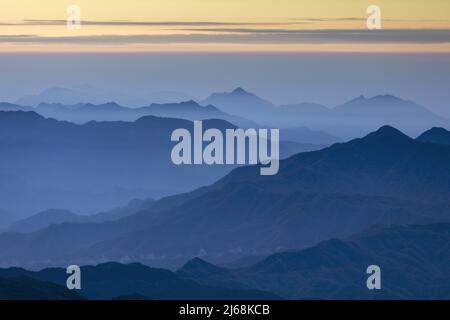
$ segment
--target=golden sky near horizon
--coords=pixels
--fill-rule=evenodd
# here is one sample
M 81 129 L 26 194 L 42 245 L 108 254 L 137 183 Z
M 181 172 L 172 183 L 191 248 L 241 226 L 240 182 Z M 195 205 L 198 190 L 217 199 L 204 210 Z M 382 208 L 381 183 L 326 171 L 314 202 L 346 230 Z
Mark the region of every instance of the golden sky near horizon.
M 69 51 L 104 52 L 125 51 L 129 52 L 152 51 L 262 51 L 300 51 L 417 52 L 450 52 L 450 1 L 446 0 L 320 0 L 129 0 L 125 1 L 113 0 L 0 0 L 0 52 L 45 52 L 49 51 L 64 52 Z M 366 20 L 369 15 L 366 11 L 369 5 L 378 5 L 381 10 L 382 30 L 367 30 Z M 81 29 L 69 30 L 65 24 L 69 15 L 66 10 L 69 5 L 77 5 L 81 10 Z

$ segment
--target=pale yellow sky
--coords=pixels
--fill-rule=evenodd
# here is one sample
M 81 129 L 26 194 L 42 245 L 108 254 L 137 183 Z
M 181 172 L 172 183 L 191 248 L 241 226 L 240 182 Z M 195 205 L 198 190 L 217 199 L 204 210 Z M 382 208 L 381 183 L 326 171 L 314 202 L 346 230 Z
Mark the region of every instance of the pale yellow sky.
M 340 0 L 129 0 L 125 1 L 113 0 L 0 0 L 0 52 L 33 51 L 42 52 L 89 51 L 233 51 L 351 51 L 450 52 L 450 0 Z M 366 28 L 367 7 L 374 4 L 381 8 L 382 30 L 368 32 Z M 68 15 L 66 10 L 69 5 L 78 5 L 81 10 L 82 27 L 78 30 L 70 30 L 64 25 Z M 311 35 L 307 30 L 322 31 Z M 352 30 L 360 31 L 355 35 Z

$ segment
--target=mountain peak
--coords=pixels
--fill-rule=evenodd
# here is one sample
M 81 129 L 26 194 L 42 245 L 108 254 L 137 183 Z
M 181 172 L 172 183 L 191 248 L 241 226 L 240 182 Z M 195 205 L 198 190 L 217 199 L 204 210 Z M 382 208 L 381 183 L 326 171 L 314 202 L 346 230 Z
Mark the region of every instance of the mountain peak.
M 434 127 L 424 132 L 422 135 L 426 134 L 441 135 L 450 135 L 450 131 L 442 127 Z
M 221 272 L 223 269 L 207 262 L 201 258 L 195 257 L 184 264 L 180 270 L 187 271 L 194 271 L 192 270 L 207 272 Z
M 373 97 L 370 99 L 368 100 L 384 102 L 387 101 L 403 101 L 403 100 L 393 95 L 389 94 L 386 94 L 382 95 L 377 95 Z
M 237 88 L 232 91 L 233 94 L 248 94 L 248 92 L 242 88 L 240 87 Z
M 181 267 L 177 272 L 177 274 L 186 277 L 196 276 L 195 277 L 199 276 L 203 278 L 206 278 L 212 275 L 223 275 L 228 274 L 228 270 L 224 268 L 216 266 L 201 259 L 197 257 L 190 260 Z
M 361 95 L 349 101 L 346 105 L 351 105 L 357 103 L 380 103 L 399 102 L 403 102 L 404 100 L 393 95 L 389 94 L 380 94 L 369 98 L 365 97 L 367 96 Z
M 197 106 L 200 106 L 196 101 L 192 100 L 190 100 L 186 101 L 180 102 L 180 105 Z
M 104 105 L 119 106 L 116 102 L 113 101 L 110 101 L 103 104 Z
M 426 142 L 439 144 L 450 145 L 450 131 L 446 130 L 445 128 L 439 127 L 434 127 L 430 129 L 421 134 L 416 140 L 423 142 Z
M 369 134 L 365 137 L 362 139 L 371 140 L 377 139 L 378 140 L 393 141 L 397 141 L 401 140 L 408 141 L 412 141 L 412 138 L 411 138 L 399 130 L 393 127 L 388 125 L 385 125 L 381 127 L 376 131 Z

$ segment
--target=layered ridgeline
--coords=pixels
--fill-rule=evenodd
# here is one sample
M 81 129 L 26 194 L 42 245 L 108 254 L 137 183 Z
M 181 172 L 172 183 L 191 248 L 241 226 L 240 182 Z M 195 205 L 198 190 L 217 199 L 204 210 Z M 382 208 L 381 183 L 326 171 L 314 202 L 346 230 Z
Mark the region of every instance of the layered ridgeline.
M 91 215 L 79 215 L 67 210 L 57 209 L 51 209 L 43 211 L 26 218 L 16 221 L 3 231 L 17 232 L 21 232 L 23 233 L 36 231 L 47 227 L 54 224 L 58 224 L 70 222 L 103 222 L 117 220 L 127 216 L 140 209 L 144 205 L 148 205 L 154 200 L 149 198 L 144 201 L 138 199 L 134 199 L 124 206 L 101 212 Z
M 279 174 L 272 176 L 260 176 L 259 166 L 238 168 L 214 184 L 189 193 L 166 198 L 140 206 L 136 213 L 119 220 L 101 223 L 69 223 L 54 225 L 29 234 L 5 233 L 0 235 L 0 263 L 4 265 L 41 266 L 74 263 L 81 265 L 105 261 L 139 261 L 155 266 L 175 266 L 195 256 L 202 256 L 214 262 L 225 262 L 252 255 L 266 255 L 283 250 L 299 249 L 333 237 L 343 237 L 366 229 L 375 224 L 417 224 L 450 221 L 450 146 L 413 140 L 392 127 L 385 126 L 363 138 L 339 144 L 317 151 L 302 153 L 281 161 Z
M 0 300 L 83 300 L 84 298 L 77 292 L 68 290 L 67 288 L 61 285 L 50 282 L 37 280 L 30 277 L 22 276 L 16 276 L 18 277 L 6 278 L 0 277 Z
M 361 96 L 341 105 L 331 108 L 314 103 L 302 103 L 277 106 L 243 89 L 239 88 L 231 92 L 215 93 L 200 103 L 213 105 L 230 114 L 246 117 L 263 124 L 280 127 L 295 127 L 302 126 L 317 130 L 322 130 L 345 139 L 360 136 L 368 133 L 383 125 L 392 125 L 410 135 L 415 136 L 433 126 L 439 126 L 450 127 L 450 121 L 435 114 L 424 107 L 408 100 L 404 100 L 391 95 L 379 95 L 369 98 Z
M 21 98 L 16 101 L 17 104 L 22 105 L 35 107 L 42 103 L 61 103 L 67 105 L 74 105 L 82 103 L 90 102 L 94 104 L 103 104 L 113 100 L 122 105 L 129 105 L 133 107 L 138 107 L 144 105 L 149 101 L 160 103 L 169 103 L 185 101 L 192 99 L 190 95 L 181 92 L 171 91 L 146 92 L 144 96 L 133 94 L 134 95 L 125 94 L 117 90 L 111 91 L 106 91 L 87 85 L 69 88 L 61 87 L 49 87 L 36 94 L 28 95 Z
M 142 117 L 151 115 L 152 116 L 190 120 L 220 119 L 231 123 L 240 128 L 258 128 L 262 127 L 267 128 L 272 126 L 262 126 L 253 121 L 237 116 L 231 115 L 220 110 L 212 105 L 203 106 L 191 100 L 186 102 L 159 104 L 154 103 L 149 106 L 134 108 L 125 107 L 112 102 L 102 104 L 82 103 L 71 105 L 67 105 L 60 103 L 41 103 L 34 107 L 29 107 L 8 103 L 0 103 L 0 111 L 33 111 L 45 117 L 49 117 L 61 121 L 69 121 L 75 123 L 82 124 L 91 121 L 135 121 Z M 294 126 L 287 128 L 281 128 L 281 139 L 285 141 L 297 142 L 307 144 L 328 145 L 340 141 L 340 139 L 328 133 L 318 130 L 312 130 L 305 127 Z M 261 112 L 254 111 L 253 116 Z
M 450 223 L 398 226 L 377 226 L 357 235 L 342 240 L 334 239 L 325 241 L 308 249 L 273 254 L 248 267 L 233 269 L 216 266 L 198 258 L 192 259 L 175 273 L 167 270 L 151 268 L 140 264 L 103 263 L 96 266 L 86 266 L 81 268 L 81 290 L 75 293 L 89 299 L 238 299 L 443 299 L 450 299 Z M 63 268 L 46 269 L 36 272 L 18 268 L 0 269 L 0 297 L 11 299 L 27 297 L 33 299 L 50 296 L 41 294 L 49 288 L 60 288 L 49 297 L 57 298 L 74 298 L 75 292 L 71 297 L 63 290 L 68 276 Z M 381 290 L 368 290 L 366 283 L 368 276 L 366 272 L 367 267 L 374 264 L 381 268 Z M 20 290 L 6 291 L 14 283 L 20 282 Z M 47 285 L 37 287 L 35 283 Z
M 197 258 L 184 265 L 177 273 L 182 277 L 211 285 L 242 289 L 251 287 L 272 292 L 286 299 L 436 299 L 449 300 L 450 293 L 450 224 L 446 223 L 429 225 L 391 226 L 376 226 L 365 232 L 343 240 L 334 239 L 325 241 L 314 247 L 298 251 L 286 252 L 272 255 L 258 263 L 249 267 L 231 270 L 217 267 Z M 368 276 L 366 272 L 367 267 L 374 264 L 381 268 L 381 290 L 368 290 L 366 283 Z
M 104 121 L 134 121 L 143 116 L 149 115 L 178 118 L 190 120 L 221 119 L 232 123 L 240 127 L 272 127 L 285 129 L 292 128 L 286 135 L 294 139 L 301 134 L 305 134 L 305 128 L 328 133 L 326 137 L 314 137 L 314 141 L 297 140 L 293 141 L 324 144 L 336 142 L 335 136 L 345 140 L 361 136 L 375 130 L 383 125 L 391 125 L 412 136 L 416 136 L 422 132 L 432 127 L 441 127 L 450 128 L 450 120 L 437 115 L 426 108 L 412 101 L 399 98 L 392 95 L 378 95 L 370 98 L 361 96 L 340 105 L 331 108 L 315 103 L 305 102 L 278 106 L 239 87 L 231 92 L 214 93 L 200 103 L 190 100 L 178 103 L 153 104 L 141 107 L 129 108 L 113 102 L 103 103 L 85 103 L 94 100 L 77 100 L 69 99 L 73 104 L 61 103 L 66 99 L 55 100 L 58 96 L 42 100 L 32 108 L 8 103 L 0 103 L 0 110 L 15 110 L 34 111 L 44 116 L 79 123 L 84 123 L 91 120 Z M 303 128 L 296 133 L 298 127 Z
M 121 205 L 134 198 L 157 197 L 188 191 L 200 186 L 212 183 L 235 167 L 231 165 L 205 166 L 175 166 L 171 159 L 171 152 L 176 142 L 171 142 L 171 135 L 174 130 L 184 128 L 193 133 L 193 122 L 186 120 L 149 116 L 141 118 L 133 122 L 114 121 L 110 122 L 89 122 L 83 125 L 78 125 L 68 122 L 45 118 L 33 112 L 12 111 L 0 113 L 0 192 L 3 196 L 0 206 L 1 210 L 20 218 L 37 212 L 54 208 L 63 208 L 79 214 L 93 213 Z M 281 144 L 281 156 L 285 157 L 301 151 L 318 149 L 322 146 L 289 142 Z M 227 129 L 236 129 L 235 125 L 225 120 L 203 120 L 203 129 L 215 128 L 223 132 Z
M 152 268 L 137 263 L 131 264 L 106 263 L 95 266 L 86 266 L 81 268 L 81 290 L 71 291 L 72 297 L 67 294 L 68 290 L 64 290 L 68 276 L 65 269 L 61 268 L 45 269 L 37 272 L 29 271 L 19 268 L 0 269 L 0 283 L 17 281 L 19 279 L 28 279 L 37 283 L 45 283 L 61 289 L 60 298 L 64 298 L 63 293 L 70 298 L 74 297 L 92 299 L 136 299 L 169 300 L 216 300 L 223 299 L 227 300 L 274 299 L 281 299 L 276 295 L 265 291 L 239 288 L 229 288 L 200 284 L 195 281 L 183 278 L 168 270 Z M 24 296 L 33 298 L 34 292 L 34 283 L 23 283 L 20 289 L 21 295 L 17 298 L 13 292 L 4 292 L 0 285 L 0 298 L 3 296 L 10 299 L 20 299 Z M 34 299 L 40 299 L 39 291 Z
M 256 127 L 255 123 L 246 119 L 237 116 L 233 116 L 223 112 L 211 105 L 203 106 L 191 100 L 179 103 L 155 104 L 137 108 L 130 108 L 122 106 L 112 102 L 97 105 L 89 103 L 85 103 L 73 105 L 69 105 L 41 103 L 34 110 L 44 116 L 54 118 L 58 120 L 65 120 L 77 123 L 85 123 L 92 120 L 101 121 L 134 121 L 144 116 L 152 115 L 154 116 L 176 118 L 191 120 L 220 119 L 228 121 L 240 127 Z
M 0 112 L 0 177 L 0 193 L 4 196 L 1 206 L 4 210 L 14 213 L 18 217 L 51 208 L 63 208 L 81 214 L 97 212 L 123 204 L 134 198 L 167 195 L 210 183 L 227 173 L 232 168 L 225 166 L 198 166 L 180 167 L 173 164 L 170 157 L 171 151 L 175 143 L 170 141 L 171 133 L 178 128 L 185 128 L 192 131 L 193 123 L 185 120 L 153 117 L 145 117 L 133 122 L 91 122 L 81 125 L 45 118 L 33 112 Z M 223 130 L 236 126 L 221 120 L 212 120 L 203 122 L 204 127 L 211 127 Z
M 154 103 L 148 106 L 133 108 L 125 107 L 114 102 L 110 102 L 101 104 L 85 103 L 79 103 L 71 105 L 67 105 L 62 103 L 41 103 L 34 107 L 30 107 L 7 103 L 0 103 L 0 111 L 33 111 L 45 117 L 50 117 L 59 120 L 63 120 L 81 124 L 91 121 L 135 121 L 140 118 L 146 116 L 152 116 L 176 118 L 190 120 L 222 119 L 232 123 L 240 127 L 258 127 L 255 123 L 249 120 L 223 112 L 212 105 L 202 106 L 194 101 L 190 100 L 185 102 L 175 103 L 158 104 Z

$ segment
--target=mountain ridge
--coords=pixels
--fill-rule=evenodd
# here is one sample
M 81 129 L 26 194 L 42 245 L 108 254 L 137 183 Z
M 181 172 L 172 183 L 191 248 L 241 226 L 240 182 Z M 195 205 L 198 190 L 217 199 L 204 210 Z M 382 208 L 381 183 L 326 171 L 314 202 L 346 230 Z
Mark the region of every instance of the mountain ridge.
M 396 129 L 386 126 L 363 138 L 337 144 L 322 150 L 298 154 L 280 162 L 280 173 L 272 177 L 259 176 L 258 166 L 240 167 L 212 185 L 198 189 L 193 192 L 163 199 L 142 207 L 139 212 L 117 221 L 98 224 L 63 224 L 22 236 L 10 233 L 0 235 L 0 263 L 7 265 L 14 261 L 23 265 L 38 264 L 46 260 L 59 264 L 67 260 L 78 261 L 82 264 L 98 262 L 99 257 L 119 261 L 129 259 L 153 265 L 173 266 L 201 253 L 215 262 L 227 263 L 249 254 L 260 255 L 310 246 L 330 237 L 344 237 L 363 230 L 374 224 L 420 224 L 449 221 L 450 204 L 448 200 L 450 175 L 450 147 L 420 142 L 408 137 Z M 84 234 L 82 241 L 75 243 L 69 240 L 69 235 Z M 51 250 L 36 242 L 35 238 L 51 245 Z

